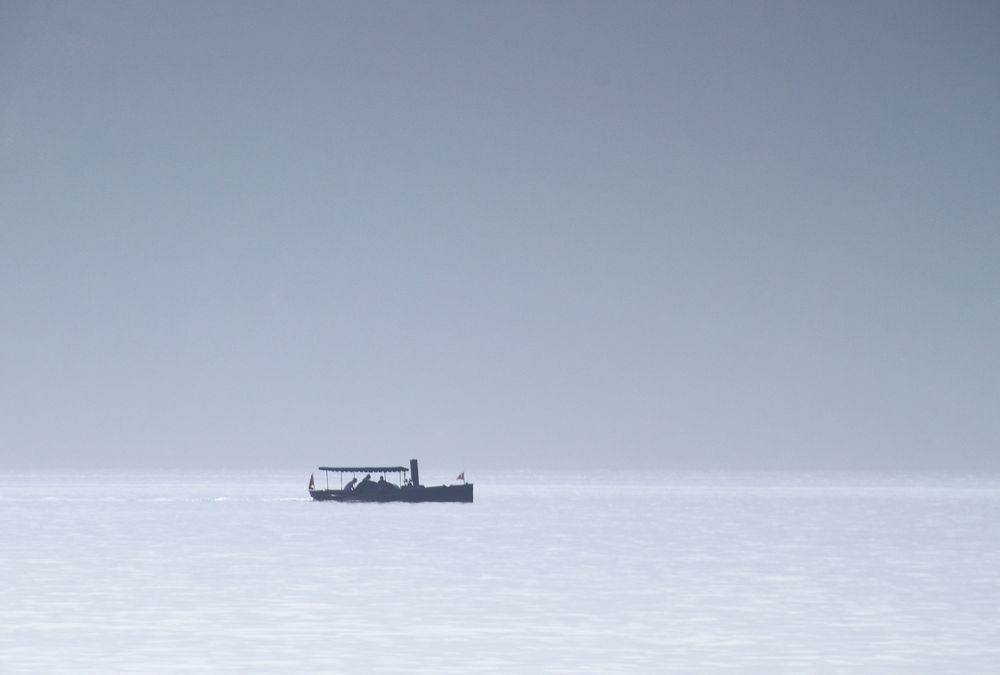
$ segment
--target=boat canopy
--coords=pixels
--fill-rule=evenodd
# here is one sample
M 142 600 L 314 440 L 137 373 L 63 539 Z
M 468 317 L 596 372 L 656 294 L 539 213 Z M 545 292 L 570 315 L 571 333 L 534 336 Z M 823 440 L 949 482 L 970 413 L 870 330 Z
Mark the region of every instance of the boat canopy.
M 386 473 L 409 472 L 408 468 L 401 466 L 390 467 L 388 466 L 368 466 L 366 467 L 319 467 L 319 470 L 324 471 L 346 473 Z

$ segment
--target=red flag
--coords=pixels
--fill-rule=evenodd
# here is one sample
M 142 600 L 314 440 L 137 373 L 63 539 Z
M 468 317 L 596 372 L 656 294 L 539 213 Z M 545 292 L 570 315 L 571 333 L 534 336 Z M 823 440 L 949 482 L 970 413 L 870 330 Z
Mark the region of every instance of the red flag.
M 457 478 L 456 480 L 458 480 L 465 481 L 464 470 Z
M 314 490 L 314 479 L 313 474 L 311 474 L 309 482 L 308 488 L 310 491 Z

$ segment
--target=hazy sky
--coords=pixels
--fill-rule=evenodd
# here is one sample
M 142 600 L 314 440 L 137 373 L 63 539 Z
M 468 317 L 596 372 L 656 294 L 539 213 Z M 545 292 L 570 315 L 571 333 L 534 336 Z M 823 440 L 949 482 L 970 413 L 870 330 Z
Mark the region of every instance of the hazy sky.
M 791 467 L 1000 469 L 1000 5 L 994 2 L 649 2 L 356 2 L 0 2 L 0 467 L 312 466 L 330 462 L 400 462 L 414 456 L 430 466 L 548 467 L 564 462 L 662 467 Z

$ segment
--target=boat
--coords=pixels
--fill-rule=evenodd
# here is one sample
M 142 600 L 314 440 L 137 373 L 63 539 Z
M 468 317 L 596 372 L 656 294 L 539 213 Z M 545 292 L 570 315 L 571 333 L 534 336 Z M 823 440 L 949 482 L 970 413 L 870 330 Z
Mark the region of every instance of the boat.
M 409 468 L 396 466 L 317 467 L 325 473 L 326 487 L 321 489 L 315 486 L 314 476 L 310 476 L 309 493 L 314 500 L 321 501 L 356 502 L 407 502 L 411 503 L 430 502 L 444 502 L 473 503 L 474 484 L 465 481 L 464 472 L 457 478 L 463 483 L 450 485 L 428 486 L 420 485 L 418 461 L 411 458 Z M 330 474 L 339 475 L 340 488 L 330 488 Z M 344 484 L 344 477 L 349 473 L 353 478 Z M 386 480 L 386 476 L 396 477 L 396 482 Z M 380 476 L 379 480 L 372 480 L 373 475 Z M 364 476 L 359 483 L 358 475 Z

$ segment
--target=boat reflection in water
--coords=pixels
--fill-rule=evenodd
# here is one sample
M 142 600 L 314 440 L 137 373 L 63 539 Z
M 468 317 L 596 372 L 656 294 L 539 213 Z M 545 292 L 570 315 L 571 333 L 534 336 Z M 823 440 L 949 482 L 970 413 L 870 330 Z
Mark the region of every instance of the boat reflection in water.
M 459 476 L 460 484 L 433 486 L 420 485 L 418 463 L 416 459 L 410 459 L 410 469 L 401 466 L 319 467 L 320 471 L 326 472 L 327 485 L 326 489 L 315 489 L 314 478 L 310 476 L 309 491 L 311 498 L 320 501 L 361 502 L 450 502 L 473 503 L 473 484 L 464 481 L 464 472 Z M 330 473 L 339 473 L 340 489 L 329 489 Z M 397 482 L 387 481 L 385 475 L 396 475 Z M 345 484 L 343 480 L 345 474 L 352 474 L 353 478 Z M 373 480 L 371 475 L 380 475 L 379 480 Z M 359 482 L 357 475 L 365 475 Z M 411 477 L 406 478 L 407 471 Z

